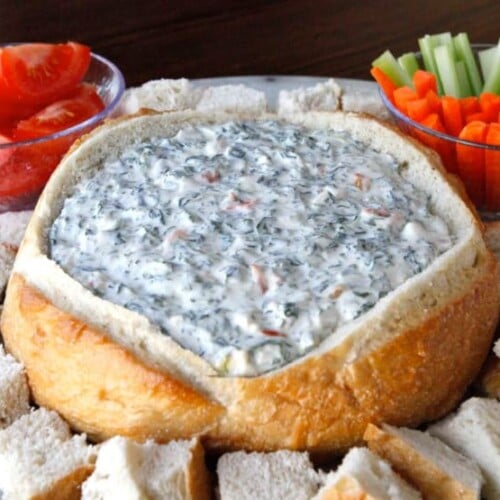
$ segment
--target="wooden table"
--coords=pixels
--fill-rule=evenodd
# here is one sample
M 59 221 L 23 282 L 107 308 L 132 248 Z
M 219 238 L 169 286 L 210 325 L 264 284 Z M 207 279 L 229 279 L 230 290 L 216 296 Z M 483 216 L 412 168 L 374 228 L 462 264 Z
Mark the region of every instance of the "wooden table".
M 495 42 L 500 37 L 500 7 L 497 1 L 475 0 L 424 0 L 409 2 L 393 0 L 380 1 L 296 0 L 209 1 L 195 0 L 160 1 L 120 0 L 112 2 L 97 0 L 56 0 L 21 2 L 14 0 L 2 0 L 0 4 L 0 41 L 56 41 L 72 39 L 87 43 L 97 52 L 113 60 L 122 69 L 128 85 L 136 85 L 153 78 L 203 77 L 227 75 L 272 74 L 320 75 L 369 79 L 370 62 L 387 47 L 397 54 L 416 49 L 416 38 L 426 33 L 467 31 L 474 42 Z

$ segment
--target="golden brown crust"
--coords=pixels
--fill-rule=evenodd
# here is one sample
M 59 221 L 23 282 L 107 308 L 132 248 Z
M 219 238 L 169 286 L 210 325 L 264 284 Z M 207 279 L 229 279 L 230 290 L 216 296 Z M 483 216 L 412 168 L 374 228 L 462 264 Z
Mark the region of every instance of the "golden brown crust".
M 328 489 L 322 490 L 321 496 L 317 496 L 317 500 L 378 500 L 366 492 L 356 478 L 349 476 L 344 476 Z
M 477 492 L 468 488 L 462 483 L 458 482 L 424 457 L 410 445 L 403 440 L 369 423 L 365 432 L 364 437 L 372 451 L 388 462 L 397 473 L 420 491 L 425 498 L 444 498 L 468 500 L 477 500 Z
M 73 500 L 81 498 L 81 485 L 90 475 L 93 471 L 94 467 L 89 465 L 90 466 L 83 466 L 73 471 L 68 475 L 53 483 L 48 491 L 38 495 L 33 496 L 30 500 Z
M 112 342 L 104 335 L 54 307 L 42 296 L 24 283 L 23 277 L 13 276 L 9 286 L 10 291 L 2 321 L 2 330 L 7 347 L 25 364 L 31 389 L 36 400 L 39 404 L 58 411 L 76 429 L 85 431 L 93 439 L 101 439 L 118 434 L 141 440 L 151 437 L 161 441 L 202 434 L 212 425 L 223 411 L 221 406 L 165 373 L 141 364 L 134 355 Z M 171 423 L 183 421 L 182 429 Z
M 96 163 L 110 143 L 117 149 L 123 143 L 154 132 L 173 133 L 180 124 L 209 119 L 226 120 L 228 115 L 207 118 L 196 114 L 171 114 L 167 122 L 158 114 L 119 123 L 117 127 L 91 133 L 98 147 L 93 148 L 90 138 L 68 155 L 51 179 L 38 204 L 16 261 L 16 271 L 8 289 L 2 327 L 7 347 L 24 362 L 36 401 L 58 411 L 75 427 L 98 439 L 118 434 L 141 440 L 150 437 L 162 440 L 200 435 L 210 448 L 272 450 L 283 448 L 308 450 L 317 454 L 342 451 L 360 442 L 368 422 L 412 426 L 441 417 L 456 405 L 488 354 L 498 314 L 498 296 L 495 280 L 496 260 L 487 252 L 476 221 L 444 179 L 441 165 L 435 162 L 435 155 L 380 127 L 374 120 L 361 119 L 353 115 L 318 113 L 300 117 L 298 123 L 323 127 L 347 127 L 361 138 L 373 137 L 373 147 L 383 149 L 388 142 L 397 159 L 413 166 L 405 172 L 421 184 L 439 186 L 431 194 L 438 211 L 442 210 L 460 240 L 429 272 L 425 271 L 374 308 L 342 337 L 338 332 L 305 357 L 273 373 L 252 378 L 219 377 L 210 365 L 163 335 L 143 317 L 91 295 L 46 256 L 46 232 L 65 194 L 82 170 Z
M 199 440 L 191 451 L 193 457 L 189 468 L 186 475 L 186 490 L 188 494 L 187 498 L 194 500 L 210 500 L 211 496 L 211 479 L 205 463 L 204 454 L 204 449 Z
M 500 400 L 500 359 L 492 353 L 483 367 L 483 368 L 476 384 L 481 393 L 487 395 L 488 397 L 495 398 Z
M 345 362 L 345 355 L 351 346 L 348 341 L 317 359 L 313 357 L 289 369 L 267 376 L 245 379 L 224 379 L 223 383 L 232 385 L 232 401 L 225 408 L 163 372 L 146 366 L 134 356 L 79 320 L 58 309 L 26 283 L 22 277 L 13 275 L 1 324 L 7 347 L 25 363 L 35 399 L 42 405 L 56 409 L 76 428 L 99 440 L 117 434 L 141 440 L 150 437 L 163 440 L 201 435 L 210 448 L 271 450 L 282 448 L 307 449 L 318 454 L 345 450 L 361 441 L 367 424 L 385 422 L 397 425 L 413 426 L 443 416 L 457 404 L 467 386 L 480 369 L 491 342 L 498 307 L 495 292 L 495 284 L 487 275 L 459 299 L 449 304 L 440 313 L 351 364 Z

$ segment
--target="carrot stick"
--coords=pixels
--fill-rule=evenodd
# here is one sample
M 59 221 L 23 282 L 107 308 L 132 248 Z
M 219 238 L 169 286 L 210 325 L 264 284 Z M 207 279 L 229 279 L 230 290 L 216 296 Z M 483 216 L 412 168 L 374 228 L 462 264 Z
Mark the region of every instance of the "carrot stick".
M 463 127 L 463 122 L 462 113 L 459 101 L 457 98 L 450 96 L 443 96 L 441 100 L 442 108 L 443 119 L 445 127 L 449 134 L 457 137 L 460 133 Z
M 432 113 L 437 113 L 440 117 L 442 110 L 441 98 L 438 95 L 434 90 L 429 90 L 426 94 L 426 98 L 429 104 Z
M 430 89 L 437 94 L 437 82 L 436 77 L 433 73 L 418 69 L 413 75 L 413 82 L 415 90 L 419 97 L 424 98 Z
M 468 114 L 465 118 L 465 122 L 468 123 L 475 121 L 481 121 L 487 123 L 491 121 L 486 113 L 482 112 L 478 112 L 476 113 L 472 113 Z
M 393 102 L 393 93 L 396 88 L 396 86 L 392 81 L 382 70 L 377 67 L 372 67 L 370 71 L 371 74 L 383 91 L 388 98 Z
M 410 118 L 418 122 L 420 122 L 428 116 L 431 112 L 429 104 L 426 98 L 419 98 L 421 99 L 412 100 L 407 102 L 407 113 Z
M 465 120 L 468 114 L 476 113 L 481 111 L 478 98 L 474 96 L 462 98 L 460 100 L 460 104 L 462 108 L 462 114 Z
M 479 102 L 482 114 L 483 112 L 487 118 L 487 122 L 491 122 L 495 121 L 500 111 L 500 96 L 492 93 L 487 92 L 483 92 L 479 97 Z
M 454 148 L 452 143 L 438 137 L 428 134 L 420 132 L 418 135 L 420 140 L 435 150 L 439 155 L 444 165 L 448 171 L 455 173 L 456 171 L 456 161 Z M 425 118 L 425 119 L 421 121 L 421 124 L 435 131 L 446 134 L 445 128 L 438 114 L 436 113 L 432 113 Z
M 418 99 L 418 96 L 414 90 L 406 86 L 395 89 L 393 93 L 394 101 L 397 108 L 405 114 L 407 114 L 407 108 L 408 102 Z
M 499 146 L 499 150 L 485 150 L 485 173 L 486 195 L 486 206 L 487 210 L 495 212 L 500 210 L 500 123 L 490 123 L 486 138 L 486 143 Z
M 457 143 L 456 149 L 458 169 L 458 173 L 464 184 L 469 196 L 476 206 L 480 207 L 484 205 L 485 197 L 485 157 L 483 149 L 475 147 L 462 145 Z M 486 123 L 479 121 L 467 123 L 459 135 L 460 139 L 466 140 L 474 142 L 484 143 L 488 127 Z

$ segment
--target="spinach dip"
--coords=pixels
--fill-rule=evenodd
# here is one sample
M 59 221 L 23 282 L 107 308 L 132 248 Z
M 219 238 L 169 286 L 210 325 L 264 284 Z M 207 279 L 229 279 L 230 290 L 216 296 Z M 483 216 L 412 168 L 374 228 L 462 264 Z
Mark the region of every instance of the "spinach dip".
M 434 213 L 428 196 L 405 179 L 405 168 L 389 155 L 376 152 L 343 131 L 315 130 L 271 120 L 184 126 L 174 137 L 155 137 L 131 146 L 97 166 L 92 176 L 80 181 L 50 228 L 50 256 L 72 277 L 98 296 L 146 316 L 176 342 L 207 360 L 219 373 L 227 375 L 256 375 L 281 367 L 310 351 L 340 326 L 360 316 L 401 283 L 425 269 L 435 258 L 453 245 L 455 239 L 444 220 Z

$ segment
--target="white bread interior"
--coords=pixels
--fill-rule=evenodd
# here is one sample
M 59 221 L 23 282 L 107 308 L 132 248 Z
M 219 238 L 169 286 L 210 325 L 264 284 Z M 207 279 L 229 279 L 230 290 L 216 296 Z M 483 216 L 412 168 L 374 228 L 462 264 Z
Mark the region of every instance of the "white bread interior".
M 23 366 L 10 355 L 5 353 L 2 345 L 0 345 L 0 429 L 4 428 L 10 425 L 18 418 L 29 411 L 30 407 L 29 400 L 29 391 L 25 373 Z
M 312 500 L 352 499 L 351 498 L 370 500 L 414 500 L 421 499 L 422 495 L 394 472 L 389 464 L 366 448 L 352 448 L 344 458 L 342 463 L 336 471 L 328 474 L 324 485 Z
M 71 436 L 69 426 L 61 419 L 57 413 L 41 408 L 19 418 L 9 427 L 0 432 L 0 489 L 3 493 L 3 500 L 34 499 L 68 499 L 75 498 L 81 483 L 91 472 L 95 458 L 95 451 L 93 447 L 86 444 L 86 435 Z
M 462 404 L 457 412 L 430 426 L 428 430 L 430 434 L 440 439 L 459 452 L 473 460 L 478 464 L 486 481 L 482 492 L 486 499 L 491 500 L 500 498 L 500 402 L 494 399 L 480 398 L 471 398 Z
M 307 453 L 302 453 L 283 450 L 277 452 L 267 453 L 247 453 L 242 451 L 224 454 L 217 462 L 217 472 L 220 500 L 260 500 L 292 498 L 296 500 L 308 500 L 317 492 L 322 480 L 322 474 L 315 471 Z
M 311 87 L 293 89 L 291 90 L 281 90 L 278 95 L 278 102 L 277 113 L 281 116 L 287 116 L 312 111 L 334 111 L 340 109 L 342 90 L 336 81 L 330 78 Z
M 256 116 L 266 112 L 267 105 L 267 101 L 265 93 L 241 84 L 235 85 L 224 85 L 205 88 L 202 92 L 200 97 L 193 109 L 202 113 L 219 113 L 219 112 L 252 114 Z
M 182 441 L 173 441 L 167 444 L 158 444 L 151 440 L 142 444 L 122 437 L 117 436 L 100 445 L 94 472 L 82 485 L 82 500 L 130 500 L 141 499 L 156 500 L 169 499 L 188 500 L 209 499 L 211 490 L 208 473 L 205 467 L 203 449 L 198 440 Z
M 148 109 L 158 111 L 176 111 L 194 108 L 200 96 L 199 92 L 193 87 L 190 81 L 184 78 L 180 79 L 163 79 L 151 80 L 138 87 L 131 87 L 126 90 L 117 108 L 114 112 L 114 116 L 130 115 L 136 113 L 141 109 Z
M 369 448 L 390 463 L 394 470 L 421 491 L 425 498 L 458 498 L 472 500 L 479 500 L 483 481 L 481 472 L 477 464 L 454 450 L 438 439 L 424 432 L 406 428 L 399 428 L 383 423 L 379 428 L 370 424 L 364 436 L 368 443 Z

